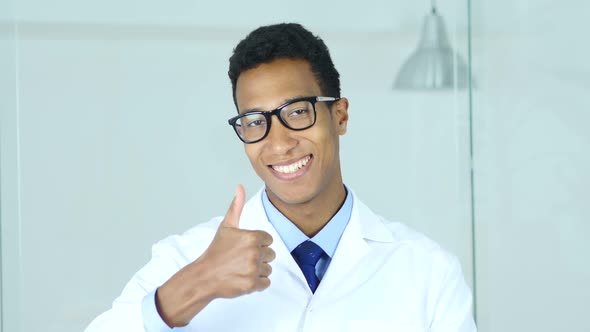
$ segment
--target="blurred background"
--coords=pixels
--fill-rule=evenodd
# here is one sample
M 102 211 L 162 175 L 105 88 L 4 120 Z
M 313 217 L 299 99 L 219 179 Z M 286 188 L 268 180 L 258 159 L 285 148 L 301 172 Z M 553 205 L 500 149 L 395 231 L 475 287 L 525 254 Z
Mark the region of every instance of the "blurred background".
M 324 39 L 341 74 L 342 94 L 350 99 L 349 131 L 341 143 L 344 180 L 375 212 L 424 232 L 460 258 L 467 281 L 474 291 L 475 314 L 480 331 L 589 331 L 590 273 L 590 152 L 590 46 L 583 36 L 590 28 L 590 3 L 581 1 L 449 1 L 434 4 L 447 32 L 449 44 L 458 56 L 451 63 L 453 82 L 442 88 L 394 87 L 398 74 L 420 44 L 422 25 L 434 5 L 429 1 L 369 0 L 358 2 L 326 1 L 200 1 L 148 2 L 142 1 L 0 0 L 0 44 L 1 326 L 2 332 L 79 332 L 100 313 L 108 309 L 132 275 L 149 260 L 152 243 L 225 213 L 237 183 L 243 183 L 250 196 L 263 185 L 249 166 L 241 144 L 225 120 L 235 114 L 227 70 L 232 49 L 249 31 L 263 24 L 297 21 Z M 463 61 L 471 78 L 461 82 Z

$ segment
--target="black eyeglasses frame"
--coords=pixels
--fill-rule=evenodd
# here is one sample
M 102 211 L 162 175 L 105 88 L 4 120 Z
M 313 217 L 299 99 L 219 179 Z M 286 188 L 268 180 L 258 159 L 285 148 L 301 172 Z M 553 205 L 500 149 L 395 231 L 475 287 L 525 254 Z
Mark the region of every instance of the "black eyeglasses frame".
M 335 102 L 341 99 L 338 97 L 311 96 L 309 97 L 305 97 L 295 98 L 271 111 L 253 111 L 240 114 L 229 119 L 228 123 L 234 130 L 239 139 L 246 144 L 251 144 L 259 142 L 268 136 L 271 128 L 272 116 L 276 115 L 282 125 L 291 130 L 298 131 L 305 130 L 315 125 L 317 119 L 316 102 Z M 286 107 L 294 103 L 308 100 L 312 105 L 314 116 L 314 120 L 310 125 L 303 128 L 291 128 L 280 115 L 281 111 Z M 252 141 L 245 141 L 240 135 L 236 127 L 236 123 L 239 119 L 254 114 L 259 114 L 265 117 L 267 124 L 265 134 L 259 139 Z

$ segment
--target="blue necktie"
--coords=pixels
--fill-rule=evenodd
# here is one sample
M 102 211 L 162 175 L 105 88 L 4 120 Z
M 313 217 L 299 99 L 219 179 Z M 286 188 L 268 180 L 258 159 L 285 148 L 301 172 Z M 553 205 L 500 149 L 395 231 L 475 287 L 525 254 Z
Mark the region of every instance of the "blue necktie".
M 309 286 L 313 294 L 317 288 L 319 284 L 319 279 L 316 274 L 316 265 L 320 258 L 324 255 L 324 251 L 318 245 L 311 241 L 307 240 L 296 247 L 291 253 L 293 257 L 297 263 L 300 267 L 306 279 Z

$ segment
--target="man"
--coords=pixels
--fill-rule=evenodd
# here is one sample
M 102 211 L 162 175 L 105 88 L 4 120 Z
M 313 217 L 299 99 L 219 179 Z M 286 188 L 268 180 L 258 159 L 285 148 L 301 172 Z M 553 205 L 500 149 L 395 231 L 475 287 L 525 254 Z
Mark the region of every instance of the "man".
M 111 309 L 94 320 L 86 331 L 168 331 L 174 326 L 186 331 L 429 331 L 459 332 L 475 331 L 471 310 L 471 294 L 465 283 L 457 259 L 423 236 L 398 223 L 389 223 L 369 210 L 343 183 L 339 155 L 339 136 L 346 133 L 349 101 L 340 96 L 339 77 L 324 42 L 297 24 L 278 24 L 258 28 L 238 44 L 230 60 L 229 74 L 238 115 L 229 120 L 258 176 L 264 181 L 265 187 L 246 203 L 244 189 L 239 186 L 225 216 L 197 226 L 180 236 L 169 237 L 154 246 L 152 260 L 133 277 Z

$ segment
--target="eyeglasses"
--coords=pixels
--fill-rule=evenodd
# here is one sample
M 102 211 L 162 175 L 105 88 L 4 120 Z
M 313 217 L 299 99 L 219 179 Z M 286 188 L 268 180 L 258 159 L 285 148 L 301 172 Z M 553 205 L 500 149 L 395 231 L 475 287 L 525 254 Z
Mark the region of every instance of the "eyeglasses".
M 237 135 L 244 143 L 249 144 L 258 142 L 264 139 L 270 131 L 271 123 L 271 116 L 276 115 L 284 126 L 292 130 L 299 131 L 307 129 L 311 127 L 315 124 L 317 118 L 315 104 L 318 102 L 334 102 L 341 98 L 331 97 L 314 96 L 294 99 L 286 103 L 271 111 L 254 111 L 241 114 L 231 118 L 227 121 L 234 129 Z

